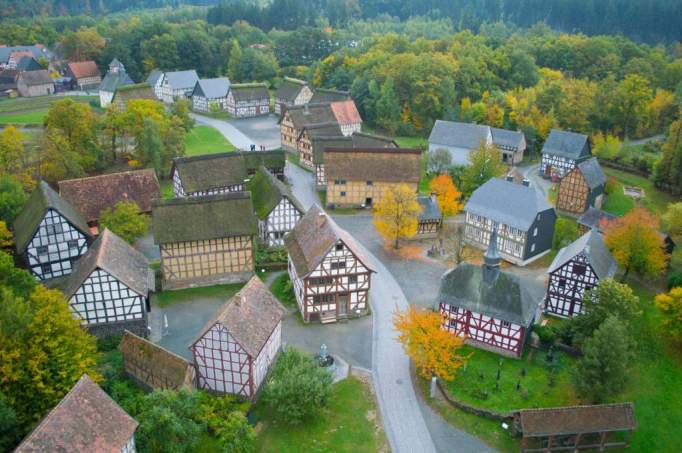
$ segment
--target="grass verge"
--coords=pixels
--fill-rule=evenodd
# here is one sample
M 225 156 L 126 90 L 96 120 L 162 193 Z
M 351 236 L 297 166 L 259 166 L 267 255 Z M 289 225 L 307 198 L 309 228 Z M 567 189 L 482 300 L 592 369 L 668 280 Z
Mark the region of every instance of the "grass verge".
M 156 293 L 156 303 L 162 307 L 181 302 L 187 302 L 194 298 L 222 298 L 226 300 L 233 296 L 236 292 L 240 290 L 243 284 L 238 283 L 234 284 L 216 285 L 212 286 L 191 288 L 176 290 L 169 290 Z
M 218 130 L 210 126 L 202 125 L 196 125 L 186 137 L 185 142 L 186 147 L 185 152 L 185 156 L 192 156 L 232 151 L 237 150 Z
M 270 286 L 270 289 L 274 296 L 286 307 L 295 307 L 297 303 L 290 278 L 286 271 L 282 275 L 278 276 Z
M 645 190 L 645 196 L 640 201 L 641 205 L 653 213 L 659 215 L 665 212 L 668 204 L 675 201 L 675 198 L 657 189 L 651 181 L 644 177 L 605 167 L 603 170 L 607 176 L 615 178 L 617 182 L 612 193 L 609 194 L 602 208 L 606 211 L 616 215 L 622 215 L 628 212 L 634 208 L 636 204 L 635 200 L 623 193 L 623 185 L 639 187 Z

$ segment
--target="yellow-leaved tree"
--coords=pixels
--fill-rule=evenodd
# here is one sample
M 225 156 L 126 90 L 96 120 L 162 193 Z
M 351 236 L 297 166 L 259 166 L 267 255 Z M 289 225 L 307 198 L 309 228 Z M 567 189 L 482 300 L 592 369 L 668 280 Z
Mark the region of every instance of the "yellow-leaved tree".
M 666 331 L 674 341 L 682 342 L 682 287 L 674 287 L 667 293 L 663 293 L 656 296 L 655 300 L 655 304 L 658 309 L 664 316 L 662 323 Z
M 432 193 L 435 193 L 441 213 L 444 218 L 456 215 L 463 209 L 463 205 L 461 202 L 461 193 L 454 184 L 450 175 L 444 174 L 438 176 L 431 180 L 429 187 Z
M 405 184 L 401 184 L 390 189 L 384 192 L 381 199 L 375 206 L 373 223 L 382 237 L 394 243 L 394 248 L 398 249 L 400 239 L 413 237 L 417 233 L 418 223 L 418 218 L 423 209 L 419 205 L 415 191 Z
M 453 380 L 456 370 L 466 362 L 470 355 L 462 355 L 458 352 L 464 343 L 464 338 L 453 334 L 441 328 L 443 318 L 439 313 L 417 308 L 411 304 L 406 311 L 395 313 L 394 326 L 399 333 L 399 340 L 402 344 L 408 356 L 414 361 L 418 372 L 425 378 L 429 379 L 434 375 L 443 380 Z

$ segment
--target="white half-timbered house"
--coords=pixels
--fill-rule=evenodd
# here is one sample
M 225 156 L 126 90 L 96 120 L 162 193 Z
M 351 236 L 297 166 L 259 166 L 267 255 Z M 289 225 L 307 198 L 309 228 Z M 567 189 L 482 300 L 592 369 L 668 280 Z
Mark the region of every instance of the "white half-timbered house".
M 363 122 L 355 103 L 351 98 L 347 100 L 330 102 L 330 107 L 338 124 L 341 129 L 342 135 L 349 136 L 357 132 L 361 132 Z
M 156 99 L 161 100 L 162 98 L 162 89 L 163 77 L 164 73 L 158 69 L 154 69 L 148 74 L 146 81 L 149 86 L 153 89 Z
M 230 80 L 224 76 L 220 78 L 202 79 L 198 80 L 190 96 L 192 101 L 192 108 L 196 111 L 205 113 L 226 111 L 228 107 L 228 94 L 230 90 Z
M 63 286 L 63 290 L 73 314 L 90 333 L 100 338 L 122 334 L 125 329 L 141 336 L 148 336 L 149 291 L 154 289 L 154 275 L 145 256 L 106 228 L 93 243 L 89 250 L 78 262 Z
M 248 84 L 232 84 L 227 97 L 227 112 L 233 117 L 238 118 L 251 117 L 268 114 L 270 111 L 270 98 L 267 86 L 263 83 L 252 83 Z
M 175 197 L 179 198 L 203 196 L 224 193 L 244 191 L 247 180 L 255 175 L 258 169 L 263 166 L 280 180 L 284 180 L 284 169 L 286 161 L 284 150 L 230 152 L 175 158 L 172 165 L 171 172 Z
M 161 84 L 161 92 L 162 96 L 161 100 L 165 103 L 170 104 L 174 103 L 176 99 L 182 99 L 190 97 L 199 79 L 197 72 L 194 70 L 186 70 L 184 71 L 164 72 Z
M 365 315 L 368 311 L 371 274 L 375 272 L 353 237 L 335 223 L 333 219 L 315 205 L 302 218 L 292 232 L 285 236 L 285 243 L 288 253 L 288 270 L 294 289 L 295 296 L 304 322 L 317 321 L 324 323 Z
M 76 261 L 87 252 L 89 244 L 92 240 L 93 236 L 86 221 L 76 209 L 63 199 L 45 182 L 41 181 L 28 200 L 14 222 L 16 253 L 23 258 L 24 263 L 38 280 L 45 280 L 70 274 Z
M 569 245 L 561 249 L 548 269 L 549 278 L 544 307 L 545 313 L 561 317 L 573 317 L 583 313 L 583 299 L 585 292 L 597 286 L 600 280 L 613 277 L 617 270 L 617 263 L 606 246 L 600 233 L 591 230 Z
M 258 231 L 260 240 L 270 247 L 284 246 L 284 236 L 292 230 L 305 212 L 304 208 L 286 186 L 266 169 L 262 167 L 246 185 L 247 190 L 251 192 L 255 212 L 258 219 Z
M 275 113 L 280 115 L 289 107 L 307 104 L 313 96 L 313 92 L 307 82 L 297 79 L 285 77 L 281 85 L 280 85 L 275 93 Z
M 552 129 L 542 149 L 542 158 L 539 171 L 541 176 L 548 177 L 555 177 L 562 178 L 579 163 L 591 157 L 592 153 L 589 139 L 586 135 L 567 131 L 562 131 Z
M 139 423 L 129 415 L 94 382 L 85 373 L 80 379 L 52 410 L 46 415 L 38 425 L 21 443 L 16 449 L 14 453 L 61 452 L 91 452 L 136 453 L 134 435 Z
M 222 306 L 200 331 L 189 347 L 193 357 L 196 376 L 196 384 L 198 388 L 221 394 L 230 393 L 254 400 L 281 348 L 282 318 L 286 315 L 286 310 L 258 277 L 253 277 L 240 291 Z
M 443 318 L 443 329 L 465 338 L 466 342 L 477 347 L 513 357 L 520 357 L 535 320 L 539 314 L 543 291 L 542 286 L 534 280 L 521 277 L 500 270 L 501 259 L 496 247 L 497 241 L 491 240 L 482 267 L 467 263 L 462 263 L 442 276 L 438 297 L 439 310 Z M 497 233 L 492 232 L 494 240 Z

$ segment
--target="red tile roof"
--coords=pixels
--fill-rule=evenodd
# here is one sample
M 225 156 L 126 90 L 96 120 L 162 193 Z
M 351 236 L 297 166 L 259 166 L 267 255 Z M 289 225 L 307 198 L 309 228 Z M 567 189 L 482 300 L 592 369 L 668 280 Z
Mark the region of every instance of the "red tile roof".
M 68 64 L 68 68 L 71 73 L 77 79 L 102 76 L 95 62 L 90 60 L 91 61 L 69 62 Z
M 330 106 L 339 124 L 342 125 L 362 123 L 362 119 L 353 100 L 344 100 L 346 101 L 331 102 Z

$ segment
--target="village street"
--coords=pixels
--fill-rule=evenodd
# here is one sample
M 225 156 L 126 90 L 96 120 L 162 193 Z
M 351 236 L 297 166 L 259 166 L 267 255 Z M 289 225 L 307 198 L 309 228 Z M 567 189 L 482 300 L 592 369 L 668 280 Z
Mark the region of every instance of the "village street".
M 252 145 L 256 145 L 257 149 L 264 145 L 266 149 L 276 149 L 280 147 L 280 134 L 276 115 L 271 115 L 249 118 L 227 120 L 217 119 L 194 113 L 190 114 L 199 124 L 211 126 L 217 130 L 231 143 L 237 148 L 241 150 L 249 150 Z

